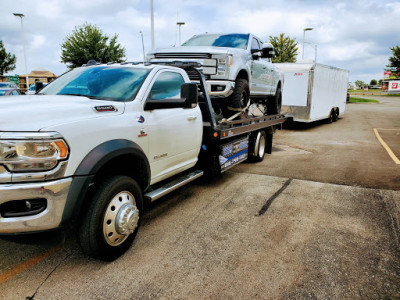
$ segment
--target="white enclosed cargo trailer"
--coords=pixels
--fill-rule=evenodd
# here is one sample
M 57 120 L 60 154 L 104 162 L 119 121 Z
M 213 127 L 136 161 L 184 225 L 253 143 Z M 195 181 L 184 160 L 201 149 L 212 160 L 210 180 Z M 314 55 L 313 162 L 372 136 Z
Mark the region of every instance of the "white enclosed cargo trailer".
M 349 71 L 337 68 L 316 63 L 279 63 L 275 64 L 284 74 L 284 82 L 282 94 L 282 108 L 281 113 L 298 122 L 311 122 L 324 119 L 331 121 L 336 121 L 340 114 L 344 113 L 346 104 L 346 100 Z

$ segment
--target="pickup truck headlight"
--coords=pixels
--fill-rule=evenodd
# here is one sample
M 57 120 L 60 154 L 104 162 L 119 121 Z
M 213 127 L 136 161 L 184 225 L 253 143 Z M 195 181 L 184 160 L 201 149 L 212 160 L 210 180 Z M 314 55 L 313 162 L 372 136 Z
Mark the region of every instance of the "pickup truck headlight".
M 226 74 L 227 69 L 232 66 L 232 56 L 227 56 L 223 58 L 218 58 L 217 73 L 218 76 L 225 76 Z
M 56 166 L 59 161 L 67 159 L 69 153 L 67 143 L 62 139 L 57 139 L 55 140 L 0 140 L 0 165 L 4 165 L 10 172 L 43 171 L 51 170 Z

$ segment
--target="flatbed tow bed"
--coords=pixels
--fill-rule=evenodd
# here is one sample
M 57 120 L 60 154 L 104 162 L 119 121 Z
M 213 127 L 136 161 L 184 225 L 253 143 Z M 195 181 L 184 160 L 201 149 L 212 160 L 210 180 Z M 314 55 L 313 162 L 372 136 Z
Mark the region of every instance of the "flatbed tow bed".
M 175 62 L 155 62 L 158 64 L 163 64 L 181 68 L 185 70 L 190 76 L 191 80 L 198 85 L 199 97 L 198 103 L 201 109 L 203 120 L 203 140 L 198 163 L 193 170 L 176 179 L 161 183 L 159 187 L 146 193 L 145 196 L 148 200 L 153 201 L 186 184 L 204 175 L 209 176 L 215 176 L 224 172 L 236 165 L 249 159 L 256 161 L 262 161 L 265 153 L 271 154 L 273 135 L 278 127 L 286 121 L 286 117 L 283 114 L 254 116 L 230 121 L 223 119 L 217 122 L 211 99 L 206 88 L 207 84 L 200 64 L 192 62 L 173 61 Z

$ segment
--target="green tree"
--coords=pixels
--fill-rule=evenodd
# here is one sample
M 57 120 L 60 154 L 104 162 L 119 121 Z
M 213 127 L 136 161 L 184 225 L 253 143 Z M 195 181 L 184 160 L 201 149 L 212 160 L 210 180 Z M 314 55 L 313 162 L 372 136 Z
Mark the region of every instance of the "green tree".
M 275 57 L 271 60 L 275 63 L 292 62 L 296 62 L 297 53 L 298 49 L 298 43 L 294 40 L 296 39 L 292 39 L 288 36 L 284 36 L 286 34 L 282 33 L 278 36 L 274 36 L 276 37 L 271 36 L 269 37 L 270 41 L 274 48 L 275 53 Z
M 382 84 L 383 79 L 379 79 L 378 84 L 380 87 Z
M 86 63 L 90 60 L 93 60 L 104 63 L 111 62 L 123 62 L 126 55 L 125 48 L 120 45 L 117 41 L 118 35 L 116 34 L 111 37 L 104 35 L 101 29 L 94 25 L 86 23 L 81 26 L 76 26 L 72 34 L 68 35 L 61 46 L 62 51 L 61 56 L 61 62 L 66 63 L 69 69 L 74 68 Z
M 389 58 L 389 64 L 385 67 L 388 67 L 390 71 L 396 72 L 400 72 L 400 48 L 399 46 L 395 46 L 395 47 L 390 48 L 393 56 Z
M 377 80 L 373 79 L 370 81 L 370 85 L 377 85 Z
M 16 59 L 15 55 L 11 54 L 12 53 L 7 53 L 5 48 L 4 47 L 2 40 L 0 40 L 0 75 L 2 75 L 7 72 L 10 71 L 14 70 L 16 67 Z
M 360 88 L 364 87 L 365 86 L 367 85 L 363 82 L 364 81 L 358 80 L 356 82 L 355 80 L 355 85 Z

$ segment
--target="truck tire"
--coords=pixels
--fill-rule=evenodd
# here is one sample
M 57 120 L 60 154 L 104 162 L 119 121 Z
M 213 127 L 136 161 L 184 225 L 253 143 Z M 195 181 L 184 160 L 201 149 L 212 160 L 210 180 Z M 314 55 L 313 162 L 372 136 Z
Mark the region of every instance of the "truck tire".
M 242 78 L 238 78 L 235 83 L 235 87 L 233 92 L 231 96 L 229 97 L 228 101 L 227 110 L 232 114 L 236 113 L 243 110 L 242 109 L 247 105 L 250 98 L 250 94 L 249 85 L 247 80 Z
M 262 130 L 257 132 L 250 137 L 249 158 L 250 161 L 256 162 L 260 162 L 264 159 L 266 146 L 266 135 L 265 131 Z
M 91 257 L 103 260 L 110 261 L 115 259 L 122 255 L 131 245 L 137 233 L 140 223 L 141 215 L 143 208 L 143 199 L 141 190 L 136 181 L 129 177 L 125 176 L 114 176 L 105 180 L 97 187 L 81 223 L 79 229 L 79 238 L 80 244 L 84 252 Z
M 279 114 L 281 110 L 282 102 L 282 94 L 281 89 L 279 86 L 276 91 L 276 92 L 275 96 L 269 97 L 268 97 L 266 105 L 267 109 L 267 113 L 268 115 L 272 115 Z

